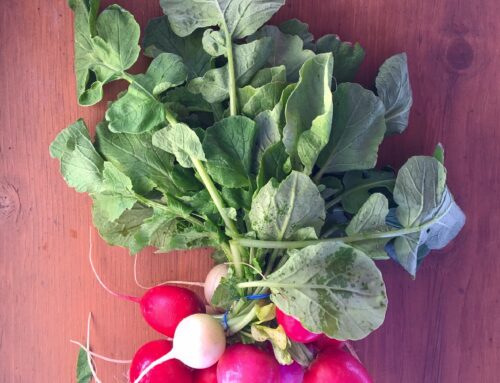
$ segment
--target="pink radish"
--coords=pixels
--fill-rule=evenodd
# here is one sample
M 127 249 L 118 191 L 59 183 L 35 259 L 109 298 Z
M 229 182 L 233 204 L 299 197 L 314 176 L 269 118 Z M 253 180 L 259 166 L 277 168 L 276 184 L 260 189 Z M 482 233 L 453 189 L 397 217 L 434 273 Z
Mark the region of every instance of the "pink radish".
M 303 383 L 373 383 L 367 371 L 361 363 L 351 355 L 343 351 L 337 349 L 329 348 L 319 353 L 315 360 L 311 364 L 305 374 Z
M 280 378 L 279 383 L 303 383 L 304 372 L 303 368 L 297 363 L 295 362 L 290 365 L 280 365 Z
M 129 373 L 129 377 L 131 382 L 135 381 L 144 370 L 152 363 L 160 357 L 172 350 L 172 343 L 165 340 L 157 340 L 145 344 L 137 351 L 132 361 Z M 166 362 L 147 373 L 142 380 L 143 383 L 161 383 L 170 381 L 173 382 L 182 382 L 189 383 L 193 382 L 193 375 L 192 371 L 178 360 L 170 360 Z
M 142 314 L 147 323 L 154 329 L 160 333 L 169 337 L 173 337 L 175 330 L 180 321 L 192 314 L 205 312 L 205 306 L 193 291 L 181 287 L 173 286 L 157 286 L 150 289 L 140 298 L 122 294 L 113 291 L 105 285 L 97 273 L 92 260 L 91 253 L 89 251 L 89 258 L 91 267 L 98 282 L 106 291 L 115 296 L 132 302 L 140 304 Z
M 269 354 L 253 345 L 243 344 L 234 344 L 228 348 L 219 361 L 217 368 L 217 383 L 280 383 L 279 377 L 280 371 L 278 362 Z
M 193 383 L 217 383 L 217 365 L 214 365 L 206 369 L 194 370 L 194 378 Z
M 197 369 L 204 369 L 216 364 L 224 352 L 226 344 L 226 340 L 224 331 L 219 321 L 206 314 L 193 314 L 183 319 L 176 328 L 173 340 L 173 345 L 172 349 L 160 356 L 156 360 L 147 366 L 138 377 L 133 380 L 133 383 L 144 383 L 143 379 L 149 373 L 163 364 L 173 359 L 177 359 L 189 367 Z
M 345 341 L 335 340 L 337 339 L 330 338 L 323 334 L 320 338 L 315 341 L 314 346 L 319 350 L 323 350 L 328 348 L 341 349 L 343 348 L 346 343 Z
M 299 343 L 309 343 L 314 341 L 320 338 L 322 334 L 313 333 L 304 328 L 300 322 L 296 319 L 291 316 L 287 315 L 278 308 L 276 308 L 276 319 L 278 323 L 283 327 L 287 336 L 292 340 Z

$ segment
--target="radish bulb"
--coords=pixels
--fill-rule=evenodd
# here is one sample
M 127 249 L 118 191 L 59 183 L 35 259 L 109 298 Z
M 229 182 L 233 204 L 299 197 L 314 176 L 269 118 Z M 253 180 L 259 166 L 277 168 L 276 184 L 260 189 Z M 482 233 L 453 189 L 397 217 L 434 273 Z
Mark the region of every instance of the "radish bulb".
M 228 266 L 225 264 L 220 264 L 213 267 L 209 272 L 206 277 L 204 287 L 204 294 L 206 301 L 210 304 L 215 291 L 219 284 L 222 278 L 226 276 L 228 272 Z
M 141 373 L 134 383 L 138 383 L 154 368 L 171 359 L 177 359 L 189 367 L 196 369 L 202 369 L 210 367 L 218 362 L 225 350 L 226 342 L 225 334 L 221 324 L 217 320 L 206 314 L 193 314 L 183 319 L 176 328 L 173 340 L 173 346 L 172 350 L 150 364 Z

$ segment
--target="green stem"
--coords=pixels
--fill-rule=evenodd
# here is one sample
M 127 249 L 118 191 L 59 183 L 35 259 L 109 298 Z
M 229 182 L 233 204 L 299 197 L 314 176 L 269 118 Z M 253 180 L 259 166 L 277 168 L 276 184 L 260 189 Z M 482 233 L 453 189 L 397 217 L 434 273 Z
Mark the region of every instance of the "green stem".
M 229 319 L 228 321 L 228 325 L 229 329 L 228 331 L 229 335 L 232 335 L 238 332 L 244 328 L 255 319 L 256 315 L 256 308 L 254 304 L 250 311 L 246 314 L 242 316 L 234 318 Z
M 234 116 L 238 114 L 237 86 L 236 82 L 235 67 L 234 57 L 233 54 L 232 37 L 228 30 L 227 26 L 224 22 L 223 27 L 226 39 L 226 44 L 228 64 L 229 84 L 230 108 L 230 115 Z
M 227 228 L 231 231 L 231 235 L 237 236 L 238 231 L 234 221 L 227 214 L 225 205 L 219 192 L 212 180 L 208 174 L 203 164 L 200 160 L 194 158 L 190 158 L 193 163 L 194 167 L 201 179 L 216 207 L 224 222 Z
M 240 279 L 243 275 L 243 272 L 241 262 L 240 250 L 239 246 L 231 242 L 230 243 L 230 248 L 232 256 L 232 260 L 234 264 L 236 273 L 236 274 Z
M 228 216 L 224 202 L 219 192 L 201 161 L 192 157 L 190 158 L 197 173 L 201 179 L 210 196 L 223 220 L 226 227 L 229 231 L 230 237 L 239 237 L 238 230 L 234 221 Z M 227 257 L 234 262 L 237 276 L 241 278 L 243 274 L 242 272 L 240 251 L 244 251 L 239 244 L 230 244 L 230 250 L 229 252 L 223 247 Z M 169 109 L 165 107 L 165 117 L 170 124 L 174 124 L 178 122 L 175 117 Z M 229 254 L 232 256 L 229 258 Z
M 359 234 L 350 236 L 334 238 L 329 238 L 314 240 L 292 241 L 275 241 L 259 240 L 247 238 L 239 238 L 232 241 L 238 243 L 242 246 L 249 247 L 275 249 L 297 249 L 321 243 L 332 243 L 334 242 L 349 243 L 377 239 L 392 238 L 410 234 L 422 231 L 433 225 L 444 217 L 451 210 L 452 204 L 444 211 L 444 213 L 420 225 L 415 227 L 376 233 L 364 234 Z
M 173 114 L 168 108 L 164 108 L 165 116 L 165 117 L 169 124 L 173 125 L 174 124 L 178 123 L 178 122 L 176 118 Z

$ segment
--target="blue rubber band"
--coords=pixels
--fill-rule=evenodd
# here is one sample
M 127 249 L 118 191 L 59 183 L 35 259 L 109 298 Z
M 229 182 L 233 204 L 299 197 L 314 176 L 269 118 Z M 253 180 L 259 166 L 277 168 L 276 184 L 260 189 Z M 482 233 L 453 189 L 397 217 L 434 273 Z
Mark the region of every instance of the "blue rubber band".
M 229 327 L 228 322 L 228 311 L 226 311 L 223 316 L 223 322 L 224 330 L 228 330 Z
M 253 295 L 249 295 L 244 298 L 246 298 L 250 300 L 252 300 L 265 299 L 270 297 L 270 294 L 255 294 Z

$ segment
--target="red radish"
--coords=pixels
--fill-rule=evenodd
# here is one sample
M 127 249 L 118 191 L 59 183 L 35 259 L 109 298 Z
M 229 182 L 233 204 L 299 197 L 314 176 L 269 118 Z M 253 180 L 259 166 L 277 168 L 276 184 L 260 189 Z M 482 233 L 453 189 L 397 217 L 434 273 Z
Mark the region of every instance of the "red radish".
M 344 341 L 337 340 L 329 337 L 325 335 L 323 335 L 318 339 L 316 340 L 314 344 L 318 350 L 323 350 L 329 348 L 342 349 L 345 345 L 346 342 Z
M 216 364 L 223 354 L 226 346 L 226 340 L 224 331 L 219 321 L 206 314 L 194 314 L 183 319 L 176 328 L 173 340 L 173 345 L 172 349 L 160 356 L 150 364 L 141 373 L 132 383 L 143 383 L 143 378 L 150 372 L 172 359 L 177 359 L 189 367 L 197 369 L 204 369 Z
M 174 286 L 160 286 L 149 289 L 140 300 L 141 311 L 146 322 L 155 330 L 169 337 L 173 337 L 177 326 L 183 319 L 193 314 L 205 312 L 205 307 L 201 301 L 194 292 L 185 288 Z
M 280 383 L 279 375 L 280 371 L 278 362 L 269 354 L 253 345 L 243 344 L 234 344 L 228 348 L 219 361 L 217 368 L 217 383 Z
M 304 372 L 303 368 L 297 363 L 295 362 L 290 365 L 280 365 L 280 378 L 279 383 L 303 383 Z
M 217 383 L 217 365 L 214 365 L 206 369 L 194 370 L 194 378 L 193 383 Z
M 337 349 L 329 348 L 319 353 L 315 360 L 311 364 L 305 374 L 303 383 L 372 383 L 372 380 L 364 367 L 359 361 L 349 354 L 343 351 Z
M 191 370 L 181 362 L 177 360 L 170 360 L 148 372 L 140 382 L 145 383 L 182 382 L 189 383 L 193 383 L 193 374 Z M 139 376 L 149 365 L 160 357 L 169 352 L 172 348 L 172 343 L 165 340 L 157 340 L 145 344 L 137 351 L 134 357 L 130 368 L 129 375 L 130 381 L 134 382 Z
M 104 289 L 114 296 L 140 304 L 142 314 L 147 323 L 154 329 L 164 335 L 171 338 L 174 336 L 175 329 L 181 320 L 193 314 L 205 312 L 205 306 L 194 292 L 185 288 L 174 286 L 157 286 L 150 289 L 140 298 L 122 294 L 113 291 L 106 286 L 97 273 L 92 260 L 91 253 L 89 253 L 89 258 L 92 269 L 97 280 Z
M 292 340 L 299 343 L 309 343 L 314 341 L 320 338 L 322 334 L 313 333 L 304 328 L 300 322 L 296 319 L 291 316 L 287 315 L 278 308 L 276 308 L 276 319 L 278 323 L 283 327 L 287 336 Z
M 225 264 L 220 264 L 213 267 L 209 272 L 206 277 L 204 285 L 204 295 L 207 302 L 211 305 L 211 300 L 214 293 L 216 289 L 220 282 L 221 278 L 226 276 L 228 272 L 228 266 Z

